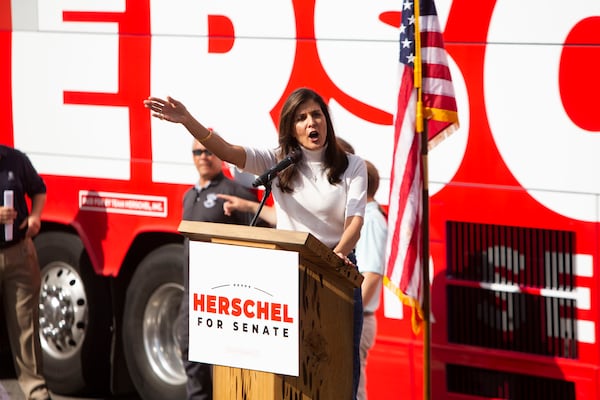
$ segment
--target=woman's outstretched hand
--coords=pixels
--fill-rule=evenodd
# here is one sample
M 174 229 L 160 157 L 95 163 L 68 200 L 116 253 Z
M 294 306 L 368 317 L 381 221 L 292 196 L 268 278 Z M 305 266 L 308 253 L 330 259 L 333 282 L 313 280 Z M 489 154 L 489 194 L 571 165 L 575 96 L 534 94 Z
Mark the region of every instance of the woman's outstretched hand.
M 189 115 L 185 106 L 180 102 L 170 97 L 163 99 L 155 97 L 150 97 L 144 101 L 144 106 L 152 111 L 151 115 L 159 119 L 177 123 L 184 123 Z

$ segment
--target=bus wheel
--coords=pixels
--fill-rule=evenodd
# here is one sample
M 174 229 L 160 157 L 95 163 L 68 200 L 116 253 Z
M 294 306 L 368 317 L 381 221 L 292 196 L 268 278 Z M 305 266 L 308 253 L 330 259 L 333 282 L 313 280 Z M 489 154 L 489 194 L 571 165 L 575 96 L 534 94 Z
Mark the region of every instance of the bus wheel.
M 81 393 L 104 393 L 109 389 L 111 330 L 111 306 L 109 286 L 106 279 L 95 274 L 79 237 L 65 232 L 46 232 L 37 236 L 34 240 L 41 270 L 41 285 L 39 305 L 39 333 L 43 355 L 43 372 L 49 388 L 56 393 L 70 394 Z
M 186 397 L 185 385 L 186 377 L 182 362 L 178 339 L 177 320 L 183 293 L 183 246 L 179 244 L 169 244 L 158 248 L 147 255 L 138 266 L 127 289 L 123 321 L 123 344 L 125 357 L 131 378 L 140 396 L 146 400 L 158 400 L 182 398 Z

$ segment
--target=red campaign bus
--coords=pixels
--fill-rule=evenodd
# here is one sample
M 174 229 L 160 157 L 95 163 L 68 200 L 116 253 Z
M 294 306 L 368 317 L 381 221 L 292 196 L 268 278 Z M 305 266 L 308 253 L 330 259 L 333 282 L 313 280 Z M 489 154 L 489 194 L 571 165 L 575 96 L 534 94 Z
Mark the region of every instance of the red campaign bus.
M 399 21 L 401 9 L 411 2 L 335 0 L 192 1 L 154 0 L 0 0 L 0 142 L 25 150 L 49 186 L 42 230 L 36 240 L 43 276 L 40 325 L 46 378 L 55 393 L 139 393 L 143 399 L 181 398 L 185 379 L 175 340 L 174 323 L 181 296 L 182 237 L 177 230 L 181 217 L 181 196 L 196 178 L 189 151 L 192 140 L 182 127 L 152 119 L 141 103 L 149 94 L 182 99 L 193 113 L 232 142 L 261 147 L 276 145 L 276 117 L 287 94 L 300 85 L 314 88 L 328 100 L 338 135 L 351 142 L 359 155 L 373 162 L 383 177 L 378 199 L 387 206 L 393 142 L 393 121 L 398 90 Z M 495 0 L 484 2 L 440 0 L 436 2 L 448 54 L 459 109 L 460 129 L 429 154 L 432 326 L 430 367 L 433 399 L 599 399 L 598 280 L 600 193 L 598 93 L 600 89 L 600 3 L 591 1 Z M 377 339 L 368 364 L 369 400 L 423 399 L 423 336 L 411 330 L 411 311 L 384 289 Z

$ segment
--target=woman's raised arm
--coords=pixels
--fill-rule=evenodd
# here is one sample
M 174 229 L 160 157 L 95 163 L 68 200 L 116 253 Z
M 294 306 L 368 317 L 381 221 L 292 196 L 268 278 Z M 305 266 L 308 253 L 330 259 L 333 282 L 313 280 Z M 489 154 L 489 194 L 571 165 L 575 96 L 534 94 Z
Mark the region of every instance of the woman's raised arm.
M 244 168 L 246 160 L 246 154 L 245 149 L 241 146 L 230 144 L 221 137 L 201 124 L 187 109 L 181 102 L 170 97 L 163 99 L 156 97 L 150 97 L 144 101 L 144 106 L 151 110 L 151 115 L 156 118 L 175 123 L 181 123 L 190 133 L 195 138 L 218 157 L 223 160 L 233 164 L 240 168 Z

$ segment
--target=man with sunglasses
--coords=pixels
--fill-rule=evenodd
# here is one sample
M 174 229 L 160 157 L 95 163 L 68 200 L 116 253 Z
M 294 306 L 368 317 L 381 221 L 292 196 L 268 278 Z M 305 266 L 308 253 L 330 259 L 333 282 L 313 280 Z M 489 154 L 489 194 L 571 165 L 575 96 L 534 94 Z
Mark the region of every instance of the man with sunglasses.
M 198 141 L 194 141 L 192 148 L 193 161 L 199 176 L 198 182 L 184 194 L 183 203 L 183 219 L 197 221 L 246 225 L 251 225 L 253 214 L 239 211 L 235 211 L 225 215 L 223 206 L 224 200 L 217 197 L 218 193 L 236 196 L 256 202 L 257 196 L 237 182 L 226 177 L 223 172 L 223 161 L 207 149 Z M 189 329 L 188 325 L 189 313 L 188 307 L 189 287 L 189 241 L 186 237 L 184 247 L 185 251 L 184 280 L 184 292 L 179 317 L 181 334 L 180 343 L 182 358 L 188 380 L 186 386 L 188 400 L 212 400 L 212 367 L 207 364 L 188 361 L 189 339 Z

